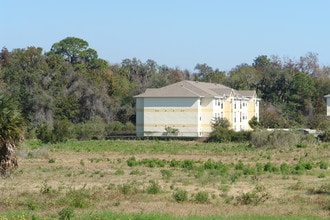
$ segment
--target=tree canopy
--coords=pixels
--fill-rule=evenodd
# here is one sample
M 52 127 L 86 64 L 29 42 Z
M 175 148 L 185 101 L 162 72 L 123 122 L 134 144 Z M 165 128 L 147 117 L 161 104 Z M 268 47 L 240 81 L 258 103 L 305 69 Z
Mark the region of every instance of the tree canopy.
M 224 84 L 235 89 L 244 90 L 256 90 L 258 95 L 262 99 L 260 113 L 260 127 L 301 127 L 318 128 L 322 127 L 322 121 L 326 120 L 324 95 L 330 94 L 330 66 L 321 67 L 318 63 L 317 54 L 313 53 L 308 53 L 297 60 L 286 58 L 282 59 L 276 56 L 259 55 L 249 64 L 245 63 L 237 65 L 227 72 L 223 71 L 219 68 L 214 68 L 205 63 L 197 63 L 193 72 L 174 67 L 159 64 L 150 58 L 144 62 L 136 58 L 124 59 L 121 63 L 111 64 L 98 56 L 97 51 L 89 46 L 88 42 L 82 39 L 74 37 L 68 37 L 53 44 L 49 51 L 44 52 L 43 48 L 37 47 L 17 48 L 9 51 L 4 47 L 0 53 L 0 91 L 10 93 L 27 125 L 25 137 L 47 136 L 48 133 L 56 133 L 56 129 L 64 125 L 68 128 L 67 132 L 76 137 L 83 137 L 87 132 L 95 134 L 95 138 L 102 138 L 114 130 L 118 131 L 131 130 L 135 122 L 135 103 L 133 96 L 143 92 L 150 87 L 159 88 L 185 79 Z M 101 133 L 92 132 L 94 122 L 105 128 Z M 49 131 L 40 133 L 42 129 Z

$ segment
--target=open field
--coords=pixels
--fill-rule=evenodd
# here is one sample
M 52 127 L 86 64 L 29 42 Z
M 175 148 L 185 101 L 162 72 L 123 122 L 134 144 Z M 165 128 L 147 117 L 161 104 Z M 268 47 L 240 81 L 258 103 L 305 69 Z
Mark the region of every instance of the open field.
M 0 219 L 173 219 L 200 219 L 204 218 L 213 219 L 278 219 L 325 219 L 330 216 L 330 143 L 323 143 L 313 146 L 296 146 L 277 148 L 255 148 L 243 143 L 231 143 L 225 144 L 171 141 L 121 141 L 70 141 L 62 144 L 44 145 L 36 141 L 26 141 L 21 147 L 19 154 L 19 167 L 12 176 L 0 179 Z

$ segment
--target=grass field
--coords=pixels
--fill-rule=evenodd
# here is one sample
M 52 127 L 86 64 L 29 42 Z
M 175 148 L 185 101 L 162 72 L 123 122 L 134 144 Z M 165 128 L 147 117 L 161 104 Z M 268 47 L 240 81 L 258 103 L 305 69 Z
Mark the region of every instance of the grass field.
M 330 143 L 321 143 L 311 146 L 302 145 L 278 148 L 256 148 L 244 143 L 232 143 L 224 144 L 176 141 L 71 141 L 61 144 L 45 145 L 37 141 L 28 140 L 19 148 L 19 168 L 9 178 L 0 178 L 0 219 L 201 219 L 328 219 L 330 214 Z

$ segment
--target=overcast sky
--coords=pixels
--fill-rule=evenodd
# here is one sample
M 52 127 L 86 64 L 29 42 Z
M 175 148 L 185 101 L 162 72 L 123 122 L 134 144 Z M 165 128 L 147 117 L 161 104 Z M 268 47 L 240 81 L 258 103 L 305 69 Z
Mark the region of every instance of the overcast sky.
M 49 51 L 53 44 L 69 36 L 76 37 L 86 40 L 91 48 L 95 49 L 98 53 L 99 57 L 112 63 L 119 63 L 126 58 L 136 58 L 144 62 L 149 58 L 160 64 L 192 71 L 197 63 L 205 63 L 212 67 L 227 71 L 239 64 L 246 63 L 251 64 L 258 55 L 276 55 L 280 57 L 286 57 L 296 60 L 310 52 L 317 53 L 321 65 L 330 66 L 330 1 L 326 0 L 179 0 L 32 0 L 0 0 L 1 20 L 0 47 L 6 46 L 9 50 L 16 48 L 25 48 L 29 46 L 43 47 L 44 52 Z

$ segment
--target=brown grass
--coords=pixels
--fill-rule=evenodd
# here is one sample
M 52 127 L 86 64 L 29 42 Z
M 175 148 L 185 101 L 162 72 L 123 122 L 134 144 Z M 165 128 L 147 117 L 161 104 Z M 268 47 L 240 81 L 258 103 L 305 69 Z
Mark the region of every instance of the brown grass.
M 88 204 L 84 207 L 74 207 L 79 212 L 102 210 L 108 210 L 124 212 L 150 212 L 165 213 L 177 215 L 225 215 L 250 214 L 285 215 L 309 215 L 323 217 L 329 216 L 330 212 L 329 208 L 330 198 L 329 191 L 318 193 L 314 191 L 325 185 L 329 186 L 330 169 L 321 170 L 316 166 L 311 170 L 299 175 L 293 174 L 286 175 L 264 172 L 254 175 L 241 175 L 232 183 L 228 177 L 220 176 L 210 176 L 206 172 L 197 178 L 194 174 L 195 170 L 189 170 L 178 167 L 170 167 L 167 163 L 166 167 L 148 167 L 141 165 L 133 167 L 127 166 L 126 160 L 132 156 L 139 160 L 150 158 L 164 159 L 168 161 L 173 159 L 180 160 L 190 159 L 196 161 L 200 161 L 199 165 L 209 159 L 219 160 L 228 165 L 241 161 L 245 164 L 250 164 L 271 162 L 278 165 L 282 163 L 295 164 L 301 159 L 311 161 L 316 164 L 321 159 L 329 161 L 329 149 L 325 147 L 316 150 L 311 147 L 303 149 L 294 148 L 286 149 L 268 149 L 233 151 L 226 151 L 219 155 L 213 155 L 207 152 L 200 152 L 176 154 L 165 153 L 129 155 L 125 153 L 107 151 L 101 152 L 46 151 L 41 154 L 30 157 L 19 157 L 19 168 L 10 178 L 0 179 L 0 213 L 10 210 L 30 210 L 41 215 L 46 215 L 54 213 L 66 206 L 68 192 L 84 189 L 88 192 Z M 237 202 L 239 197 L 246 193 L 252 193 L 257 186 L 262 186 L 262 193 L 267 193 L 268 197 L 265 201 L 255 204 L 242 205 Z M 188 201 L 177 203 L 171 195 L 178 189 L 188 190 Z M 209 193 L 209 201 L 205 204 L 199 204 L 194 199 L 194 195 L 200 191 L 205 191 Z M 146 188 L 150 185 L 150 181 L 156 181 L 161 188 L 161 192 L 154 195 L 146 192 Z M 162 169 L 170 170 L 173 175 L 168 178 L 164 178 L 161 173 Z M 317 178 L 320 172 L 325 173 L 325 178 Z M 130 187 L 125 193 L 122 188 L 125 184 Z M 236 173 L 235 169 L 231 167 L 229 173 Z

